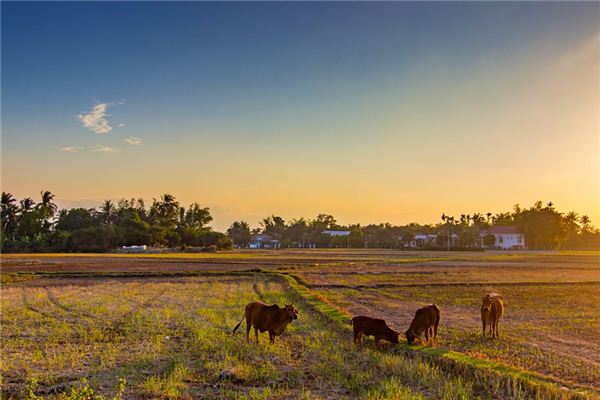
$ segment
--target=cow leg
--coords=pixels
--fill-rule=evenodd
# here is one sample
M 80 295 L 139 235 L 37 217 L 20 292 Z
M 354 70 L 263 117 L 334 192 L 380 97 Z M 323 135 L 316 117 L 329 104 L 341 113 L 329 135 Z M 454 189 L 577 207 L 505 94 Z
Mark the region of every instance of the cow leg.
M 427 344 L 430 344 L 430 329 L 428 326 L 425 330 L 424 335 L 425 333 L 425 337 Z
M 380 338 L 376 337 L 375 338 L 375 345 L 378 350 L 380 347 Z
M 486 323 L 485 319 L 482 318 L 482 337 L 485 337 Z
M 497 321 L 496 324 L 496 331 L 497 337 L 500 337 L 499 332 L 499 321 Z
M 355 347 L 358 343 L 359 339 L 359 332 L 355 330 L 353 333 L 354 334 L 353 336 L 353 340 Z
M 251 329 L 251 324 L 247 319 L 246 323 L 247 321 L 246 328 L 246 338 L 248 343 L 250 342 L 249 338 L 249 334 Z
M 274 340 L 275 336 L 272 332 L 269 332 L 269 336 L 270 344 L 274 344 Z
M 498 319 L 496 319 L 495 322 L 495 333 L 496 337 L 499 337 Z
M 259 329 L 255 327 L 254 330 L 256 341 L 257 345 L 259 343 L 258 330 Z

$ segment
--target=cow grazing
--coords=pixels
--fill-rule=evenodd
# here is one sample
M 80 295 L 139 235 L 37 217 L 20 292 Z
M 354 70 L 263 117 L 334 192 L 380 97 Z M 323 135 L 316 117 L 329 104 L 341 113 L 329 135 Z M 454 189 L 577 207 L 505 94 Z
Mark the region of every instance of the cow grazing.
M 424 331 L 427 343 L 434 344 L 437 334 L 437 330 L 440 318 L 440 311 L 437 305 L 431 303 L 431 305 L 423 307 L 417 310 L 408 330 L 405 332 L 405 336 L 409 345 L 413 343 L 417 339 L 422 342 L 421 335 Z
M 499 337 L 498 323 L 499 319 L 504 313 L 504 305 L 502 296 L 495 293 L 491 293 L 485 295 L 482 299 L 481 311 L 482 327 L 482 336 L 485 336 L 486 325 L 489 326 L 490 335 L 493 337 Z
M 280 336 L 285 330 L 288 324 L 297 318 L 299 312 L 291 305 L 286 304 L 283 309 L 276 305 L 267 305 L 261 302 L 251 302 L 245 308 L 245 314 L 241 321 L 236 325 L 233 331 L 235 333 L 242 323 L 246 318 L 246 338 L 249 343 L 249 332 L 253 327 L 255 335 L 258 344 L 258 333 L 269 332 L 270 343 L 274 343 L 275 336 Z
M 379 347 L 380 340 L 386 340 L 394 344 L 400 343 L 398 341 L 399 333 L 390 328 L 383 319 L 376 319 L 365 316 L 357 316 L 352 319 L 352 323 L 354 332 L 354 344 L 357 345 L 361 343 L 363 335 L 368 336 L 374 336 L 376 346 Z

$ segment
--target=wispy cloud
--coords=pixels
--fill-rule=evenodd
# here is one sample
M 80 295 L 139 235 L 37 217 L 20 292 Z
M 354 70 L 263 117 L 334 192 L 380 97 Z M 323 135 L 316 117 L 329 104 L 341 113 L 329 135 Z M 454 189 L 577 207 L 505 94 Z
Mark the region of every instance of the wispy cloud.
M 74 146 L 66 146 L 61 149 L 62 152 L 67 152 L 74 153 L 79 151 L 83 148 L 75 146 Z
M 93 152 L 110 153 L 115 153 L 120 151 L 108 146 L 100 145 L 89 146 L 89 151 Z
M 107 118 L 107 111 L 109 107 L 108 103 L 99 103 L 92 107 L 89 112 L 85 113 L 79 114 L 75 117 L 82 123 L 84 127 L 98 134 L 108 134 L 112 129 Z
M 142 139 L 137 137 L 132 137 L 134 136 L 124 139 L 124 141 L 130 145 L 141 145 L 142 143 Z
M 119 128 L 126 126 L 125 125 L 125 123 L 120 123 L 116 126 Z

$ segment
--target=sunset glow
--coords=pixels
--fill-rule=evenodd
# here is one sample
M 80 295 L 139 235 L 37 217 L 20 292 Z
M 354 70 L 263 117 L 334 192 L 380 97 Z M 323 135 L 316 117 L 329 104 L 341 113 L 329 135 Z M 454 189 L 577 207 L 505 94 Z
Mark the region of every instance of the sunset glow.
M 516 202 L 528 206 L 537 200 L 553 201 L 559 210 L 587 214 L 597 226 L 600 222 L 600 3 L 285 3 L 110 3 L 2 3 L 2 188 L 20 198 L 50 189 L 61 207 L 96 206 L 104 199 L 151 198 L 172 192 L 183 205 L 197 202 L 212 209 L 214 228 L 223 230 L 234 220 L 245 219 L 253 225 L 272 212 L 287 218 L 330 213 L 342 223 L 438 223 L 441 213 L 509 211 Z

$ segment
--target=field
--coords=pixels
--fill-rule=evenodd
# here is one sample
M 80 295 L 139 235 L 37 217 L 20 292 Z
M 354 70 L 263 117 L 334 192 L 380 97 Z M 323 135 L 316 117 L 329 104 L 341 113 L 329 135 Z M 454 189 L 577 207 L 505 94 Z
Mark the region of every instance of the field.
M 138 255 L 2 255 L 2 355 L 0 367 L 3 398 L 92 398 L 91 393 L 108 398 L 434 398 L 597 398 L 600 394 L 600 254 L 596 253 L 435 253 L 374 250 L 291 250 L 272 252 L 239 252 L 212 254 Z M 404 333 L 417 307 L 434 302 L 440 307 L 442 314 L 437 346 L 433 349 L 403 344 L 376 349 L 371 339 L 359 350 L 352 346 L 350 326 L 345 322 L 353 315 L 363 314 L 385 318 L 392 327 Z M 293 302 L 301 314 L 271 346 L 265 333 L 259 345 L 246 343 L 243 332 L 230 333 L 242 316 L 244 304 L 254 300 L 283 304 Z M 482 294 L 492 289 L 505 295 L 507 308 L 500 325 L 502 338 L 481 340 L 478 310 Z

